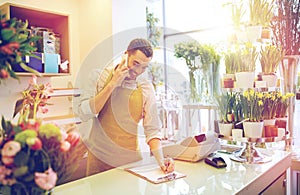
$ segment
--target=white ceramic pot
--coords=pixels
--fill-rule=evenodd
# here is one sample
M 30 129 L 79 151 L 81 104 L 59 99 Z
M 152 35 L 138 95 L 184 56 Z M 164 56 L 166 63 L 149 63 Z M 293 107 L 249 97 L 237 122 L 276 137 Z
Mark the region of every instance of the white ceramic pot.
M 231 132 L 233 128 L 233 124 L 231 123 L 222 123 L 220 122 L 218 123 L 219 127 L 219 132 L 220 134 L 226 136 L 224 137 L 228 137 L 231 136 Z
M 266 81 L 267 88 L 268 87 L 276 87 L 278 77 L 276 76 L 278 75 L 272 75 L 274 74 L 267 75 L 263 74 L 262 76 L 262 80 L 265 81 Z
M 243 122 L 244 133 L 245 137 L 252 138 L 260 138 L 262 137 L 263 129 L 263 124 L 264 126 L 263 122 L 251 122 L 245 121 L 247 122 Z
M 235 72 L 236 80 L 236 87 L 239 88 L 253 88 L 255 79 L 255 72 L 237 72 L 236 74 Z
M 259 39 L 261 38 L 262 30 L 262 26 L 247 26 L 246 28 L 246 32 L 247 40 L 250 42 L 255 42 Z
M 263 120 L 264 126 L 273 125 L 275 125 L 276 119 L 275 118 L 273 119 L 265 119 Z

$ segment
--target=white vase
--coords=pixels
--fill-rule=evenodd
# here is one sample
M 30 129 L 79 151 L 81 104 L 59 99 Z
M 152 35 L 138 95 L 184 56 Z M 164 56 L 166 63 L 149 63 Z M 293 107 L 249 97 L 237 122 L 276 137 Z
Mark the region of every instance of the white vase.
M 224 137 L 228 137 L 231 136 L 231 132 L 233 128 L 233 124 L 231 123 L 222 123 L 220 122 L 218 123 L 219 127 L 219 132 L 220 134 L 226 136 Z
M 263 74 L 262 76 L 262 80 L 265 81 L 266 81 L 267 88 L 268 87 L 276 87 L 277 81 L 277 75 L 273 74 Z
M 247 122 L 243 122 L 244 133 L 245 137 L 252 138 L 260 138 L 262 137 L 263 129 L 263 124 L 264 126 L 263 122 L 251 122 L 245 121 Z
M 236 80 L 236 84 L 237 88 L 253 88 L 255 79 L 255 72 L 237 72 L 236 74 L 235 72 Z

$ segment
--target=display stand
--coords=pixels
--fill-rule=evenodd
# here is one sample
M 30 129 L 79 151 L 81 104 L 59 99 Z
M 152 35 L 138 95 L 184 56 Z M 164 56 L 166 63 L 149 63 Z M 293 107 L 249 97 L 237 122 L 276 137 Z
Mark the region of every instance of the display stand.
M 239 151 L 234 154 L 230 157 L 231 159 L 232 160 L 249 164 L 260 164 L 264 163 L 269 162 L 272 160 L 270 157 L 264 155 L 260 152 L 259 152 L 255 146 L 255 144 L 260 143 L 268 143 L 282 141 L 286 140 L 285 136 L 283 137 L 275 137 L 255 138 L 245 138 L 247 137 L 233 139 L 232 137 L 226 138 L 221 138 L 224 139 L 233 141 L 237 141 L 245 144 L 243 148 Z

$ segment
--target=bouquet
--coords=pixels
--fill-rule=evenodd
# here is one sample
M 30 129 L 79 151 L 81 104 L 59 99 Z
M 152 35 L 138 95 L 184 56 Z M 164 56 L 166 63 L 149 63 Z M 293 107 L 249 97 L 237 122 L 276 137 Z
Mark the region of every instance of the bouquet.
M 78 157 L 77 153 L 78 148 L 77 146 L 81 136 L 75 131 L 66 131 L 55 124 L 49 123 L 43 124 L 42 120 L 35 118 L 38 108 L 44 106 L 48 97 L 45 92 L 48 88 L 35 83 L 31 83 L 29 88 L 23 91 L 23 97 L 22 102 L 15 111 L 15 113 L 21 113 L 17 124 L 14 124 L 10 121 L 2 117 L 1 123 L 0 136 L 0 194 L 10 194 L 31 195 L 50 194 L 55 185 L 63 183 L 76 170 Z
M 8 78 L 9 76 L 13 78 L 18 79 L 18 78 L 13 69 L 14 66 L 19 65 L 25 70 L 32 73 L 39 74 L 38 72 L 28 66 L 24 63 L 25 59 L 25 56 L 30 56 L 37 57 L 33 53 L 36 49 L 35 44 L 41 37 L 33 35 L 28 28 L 28 22 L 26 21 L 24 22 L 15 18 L 8 19 L 0 13 L 0 82 Z

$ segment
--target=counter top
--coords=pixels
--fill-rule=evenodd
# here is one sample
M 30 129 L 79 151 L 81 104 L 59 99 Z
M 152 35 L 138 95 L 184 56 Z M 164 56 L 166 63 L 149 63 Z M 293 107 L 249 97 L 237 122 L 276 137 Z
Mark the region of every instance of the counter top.
M 218 155 L 222 156 L 227 164 L 227 168 L 218 169 L 206 164 L 203 160 L 195 163 L 179 161 L 175 161 L 176 171 L 184 173 L 188 176 L 172 181 L 160 184 L 153 184 L 128 172 L 121 168 L 115 168 L 115 169 L 84 178 L 65 184 L 55 187 L 52 195 L 63 195 L 67 194 L 78 195 L 84 194 L 89 195 L 103 194 L 108 195 L 122 194 L 135 195 L 137 194 L 142 195 L 160 195 L 169 194 L 167 195 L 188 194 L 257 194 L 264 189 L 291 166 L 291 152 L 276 150 L 274 151 L 266 151 L 262 153 L 272 155 L 272 161 L 262 164 L 248 164 L 237 162 L 230 159 L 230 154 L 224 154 L 218 153 Z

